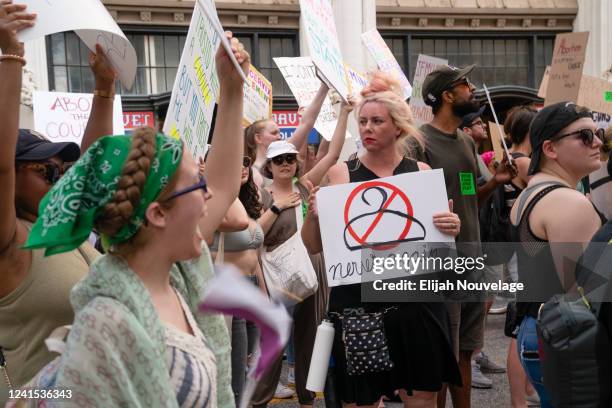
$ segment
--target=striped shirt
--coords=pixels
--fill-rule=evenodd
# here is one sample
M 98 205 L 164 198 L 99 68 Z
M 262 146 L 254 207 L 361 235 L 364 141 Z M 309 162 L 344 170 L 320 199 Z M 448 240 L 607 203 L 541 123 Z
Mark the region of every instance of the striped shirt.
M 181 296 L 177 293 L 187 320 L 194 334 L 190 335 L 170 325 L 165 325 L 166 343 L 166 361 L 169 368 L 170 380 L 175 390 L 179 407 L 184 408 L 217 408 L 216 383 L 216 364 L 215 357 L 198 327 L 192 314 Z

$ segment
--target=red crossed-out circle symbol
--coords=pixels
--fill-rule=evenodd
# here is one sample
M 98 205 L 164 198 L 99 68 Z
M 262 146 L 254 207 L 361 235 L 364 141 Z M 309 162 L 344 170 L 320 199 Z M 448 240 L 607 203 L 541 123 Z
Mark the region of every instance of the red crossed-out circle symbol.
M 410 230 L 412 224 L 413 210 L 411 203 L 406 194 L 397 187 L 389 183 L 379 181 L 363 182 L 351 192 L 346 202 L 344 210 L 344 223 L 349 233 L 355 241 L 362 245 L 367 245 L 367 239 L 376 228 L 384 215 L 384 212 L 398 196 L 405 207 L 405 212 L 409 217 L 405 217 L 405 224 L 404 228 L 400 234 L 395 240 L 400 241 L 404 240 L 407 236 Z M 361 236 L 355 232 L 350 224 L 349 213 L 355 198 L 361 193 L 372 188 L 382 188 L 391 191 L 391 195 L 381 205 L 373 221 L 367 229 L 365 233 Z M 376 246 L 376 250 L 385 250 L 394 248 L 399 244 L 384 245 Z M 384 242 L 392 241 L 394 239 L 389 239 Z

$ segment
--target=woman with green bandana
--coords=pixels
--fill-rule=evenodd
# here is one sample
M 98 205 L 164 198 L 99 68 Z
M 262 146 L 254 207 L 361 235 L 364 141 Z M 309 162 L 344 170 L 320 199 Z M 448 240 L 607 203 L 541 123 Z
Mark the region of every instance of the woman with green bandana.
M 33 385 L 37 388 L 71 390 L 71 399 L 57 400 L 61 406 L 96 407 L 118 406 L 141 407 L 234 407 L 234 400 L 230 384 L 230 345 L 227 329 L 221 316 L 202 316 L 195 313 L 207 282 L 212 276 L 212 265 L 205 241 L 218 227 L 225 213 L 238 194 L 243 146 L 241 122 L 234 119 L 242 116 L 243 88 L 240 75 L 221 46 L 215 58 L 220 85 L 220 97 L 213 145 L 205 172 L 208 182 L 199 173 L 198 165 L 178 140 L 155 134 L 152 128 L 137 129 L 132 136 L 108 136 L 93 144 L 83 156 L 50 191 L 42 201 L 40 215 L 29 236 L 26 248 L 46 248 L 47 255 L 70 251 L 83 242 L 94 229 L 100 233 L 109 253 L 93 263 L 89 275 L 77 284 L 71 293 L 71 302 L 75 310 L 75 320 L 67 338 L 63 355 L 44 368 Z M 244 70 L 248 72 L 249 56 L 237 39 L 231 39 L 233 52 Z M 46 406 L 53 406 L 54 401 L 46 400 Z
M 23 250 L 32 222 L 37 220 L 40 201 L 62 174 L 66 163 L 76 161 L 80 155 L 79 146 L 74 142 L 53 143 L 34 131 L 19 128 L 20 97 L 22 89 L 22 66 L 26 63 L 23 46 L 16 37 L 18 32 L 35 24 L 35 15 L 28 13 L 26 6 L 0 1 L 0 123 L 0 244 L 0 406 L 4 406 L 11 387 L 20 387 L 34 376 L 42 367 L 53 359 L 54 355 L 47 348 L 44 341 L 56 327 L 69 324 L 73 321 L 74 315 L 69 302 L 69 292 L 76 282 L 87 274 L 90 264 L 99 254 L 87 241 L 72 251 L 44 259 L 43 251 Z M 113 97 L 116 75 L 101 48 L 97 47 L 96 52 L 89 57 L 96 91 L 81 146 L 83 150 L 101 136 L 112 133 Z

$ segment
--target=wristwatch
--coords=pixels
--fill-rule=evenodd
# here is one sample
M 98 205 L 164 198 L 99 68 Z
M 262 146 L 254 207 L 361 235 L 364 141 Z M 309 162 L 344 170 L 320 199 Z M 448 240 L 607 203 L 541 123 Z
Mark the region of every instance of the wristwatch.
M 279 215 L 281 214 L 282 210 L 273 203 L 270 209 L 274 214 Z

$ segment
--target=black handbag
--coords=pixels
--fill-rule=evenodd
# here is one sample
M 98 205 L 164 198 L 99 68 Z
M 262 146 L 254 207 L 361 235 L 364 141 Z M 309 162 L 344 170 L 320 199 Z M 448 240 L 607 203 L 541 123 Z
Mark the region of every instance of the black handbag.
M 347 368 L 347 373 L 352 376 L 378 372 L 389 371 L 393 368 L 393 362 L 391 361 L 384 329 L 384 314 L 391 309 L 386 309 L 385 311 L 369 313 L 346 313 L 342 315 L 342 336 L 345 348 Z

